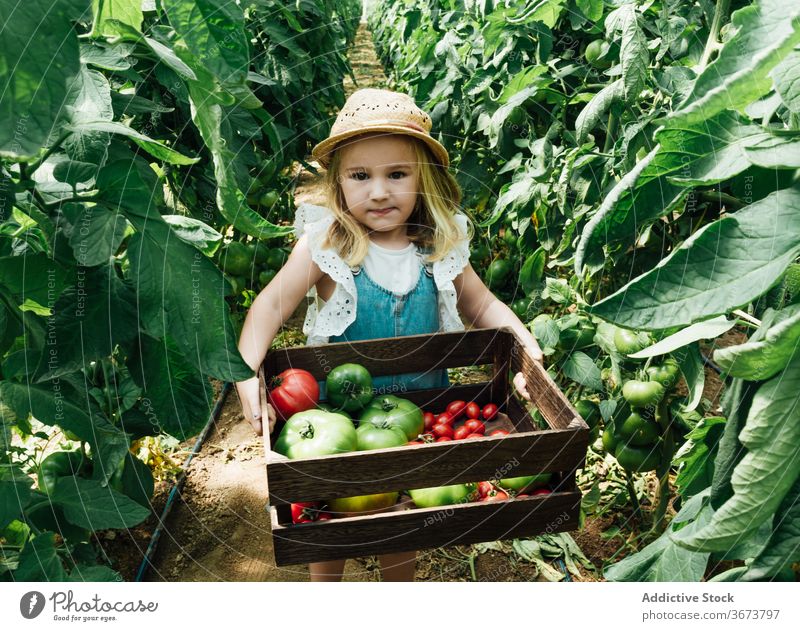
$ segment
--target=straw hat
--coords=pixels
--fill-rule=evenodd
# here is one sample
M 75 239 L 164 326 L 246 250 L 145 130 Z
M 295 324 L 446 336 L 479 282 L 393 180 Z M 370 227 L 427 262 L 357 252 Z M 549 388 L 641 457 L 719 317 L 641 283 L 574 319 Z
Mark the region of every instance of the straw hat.
M 312 151 L 312 156 L 322 167 L 327 168 L 337 144 L 345 140 L 364 133 L 375 132 L 397 133 L 412 136 L 425 142 L 431 150 L 436 160 L 446 168 L 449 164 L 449 157 L 445 148 L 429 134 L 433 122 L 428 114 L 418 107 L 409 95 L 382 89 L 365 88 L 356 91 L 349 97 L 338 115 L 328 138 L 316 145 Z

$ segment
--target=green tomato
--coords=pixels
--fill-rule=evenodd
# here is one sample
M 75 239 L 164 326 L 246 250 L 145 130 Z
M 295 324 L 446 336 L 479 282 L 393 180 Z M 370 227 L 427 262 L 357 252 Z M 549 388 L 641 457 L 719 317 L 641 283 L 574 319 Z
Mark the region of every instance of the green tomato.
M 614 454 L 617 445 L 619 440 L 615 435 L 611 427 L 606 427 L 603 432 L 602 437 L 602 442 L 603 448 L 607 453 Z
M 291 459 L 299 459 L 350 452 L 357 450 L 357 437 L 355 428 L 351 420 L 345 415 L 317 409 L 312 409 L 294 414 L 288 419 L 275 443 L 274 450 Z
M 649 447 L 634 447 L 621 442 L 616 447 L 614 454 L 618 462 L 625 469 L 631 471 L 643 472 L 656 469 L 659 463 L 660 457 L 660 446 L 656 445 Z
M 417 489 L 412 489 L 408 491 L 410 496 L 418 508 L 428 508 L 469 502 L 474 501 L 477 497 L 477 484 L 473 483 L 467 483 L 465 484 L 458 484 L 439 487 L 432 487 Z
M 587 399 L 581 399 L 575 403 L 574 407 L 590 428 L 597 428 L 601 415 L 598 404 L 591 400 Z
M 268 190 L 261 195 L 259 199 L 259 205 L 268 208 L 272 207 L 279 199 L 280 197 L 278 192 L 274 190 Z
M 498 481 L 498 485 L 505 489 L 517 491 L 517 493 L 546 486 L 550 481 L 553 473 L 547 472 L 541 474 L 530 476 L 524 476 L 502 479 Z
M 622 391 L 623 396 L 630 405 L 635 408 L 642 408 L 657 404 L 663 397 L 665 393 L 664 387 L 659 383 L 654 381 L 646 382 L 634 380 L 630 380 L 623 384 Z
M 235 276 L 242 276 L 250 273 L 255 252 L 247 245 L 237 241 L 233 241 L 224 248 L 220 254 L 219 260 L 223 270 L 230 275 Z
M 518 236 L 514 232 L 511 228 L 506 228 L 502 238 L 504 242 L 512 250 L 516 248 Z
M 638 334 L 634 331 L 627 329 L 617 328 L 614 335 L 614 344 L 618 352 L 623 355 L 635 353 L 643 349 L 645 346 L 639 338 Z
M 269 246 L 262 242 L 256 242 L 253 247 L 253 261 L 258 265 L 262 265 L 266 264 L 270 250 Z
M 279 248 L 275 248 L 269 251 L 266 262 L 267 266 L 272 269 L 278 271 L 282 268 L 288 258 L 288 254 L 283 250 Z
M 486 279 L 489 289 L 496 290 L 502 287 L 512 272 L 513 266 L 508 260 L 502 259 L 496 259 L 488 266 L 486 273 Z
M 366 407 L 360 417 L 360 423 L 374 423 L 382 421 L 393 427 L 397 427 L 402 430 L 407 440 L 415 440 L 424 430 L 424 419 L 422 411 L 412 402 L 393 395 L 383 395 L 373 399 Z
M 604 39 L 597 39 L 588 44 L 585 51 L 585 57 L 588 63 L 594 67 L 600 69 L 605 69 L 611 66 L 611 61 L 605 58 L 609 51 L 610 45 Z
M 510 307 L 514 314 L 521 319 L 523 319 L 527 317 L 529 303 L 528 299 L 521 298 L 516 300 L 512 303 Z
M 484 243 L 479 243 L 472 248 L 470 254 L 470 260 L 474 262 L 479 262 L 483 261 L 489 257 L 491 253 L 489 247 Z
M 360 413 L 369 403 L 373 397 L 372 377 L 365 367 L 359 364 L 347 363 L 338 366 L 331 370 L 326 379 L 326 386 L 327 398 L 334 407 L 341 409 L 351 414 Z
M 259 282 L 262 287 L 267 286 L 277 274 L 276 270 L 270 269 L 260 271 L 259 276 Z
M 387 421 L 376 417 L 373 421 L 361 421 L 356 431 L 357 439 L 357 447 L 359 451 L 390 448 L 406 445 L 408 440 L 404 431 L 399 427 L 391 424 Z
M 646 371 L 650 381 L 658 382 L 663 385 L 665 389 L 670 390 L 675 387 L 680 376 L 680 368 L 678 362 L 672 358 L 668 358 L 659 366 L 649 366 Z
M 396 503 L 399 496 L 398 491 L 333 499 L 326 501 L 330 510 L 340 516 L 352 516 L 374 511 L 383 510 L 390 507 Z
M 561 350 L 573 351 L 588 347 L 594 343 L 594 338 L 596 331 L 595 327 L 589 322 L 581 322 L 578 326 L 560 331 L 558 346 Z
M 45 458 L 40 464 L 37 472 L 38 486 L 39 490 L 49 495 L 54 492 L 57 479 L 61 477 L 76 476 L 83 474 L 88 473 L 90 461 L 84 457 L 80 450 L 73 451 L 61 451 L 52 453 Z
M 619 427 L 619 434 L 625 441 L 629 445 L 640 447 L 651 445 L 657 442 L 660 436 L 660 432 L 658 424 L 651 420 L 646 419 L 636 412 L 632 412 Z
M 525 109 L 519 106 L 515 106 L 509 113 L 506 120 L 509 124 L 519 126 L 525 123 L 527 118 L 527 114 Z

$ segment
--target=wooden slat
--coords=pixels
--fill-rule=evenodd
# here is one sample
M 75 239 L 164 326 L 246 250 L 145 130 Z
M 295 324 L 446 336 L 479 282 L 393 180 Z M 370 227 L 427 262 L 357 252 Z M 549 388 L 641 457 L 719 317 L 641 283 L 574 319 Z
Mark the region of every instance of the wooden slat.
M 522 346 L 518 338 L 514 337 L 514 348 L 511 354 L 511 366 L 514 373 L 521 371 L 524 375 L 527 388 L 533 403 L 541 411 L 544 418 L 553 429 L 565 429 L 569 427 L 589 430 L 586 424 L 569 402 L 542 365 L 531 358 Z
M 581 496 L 580 492 L 565 492 L 493 503 L 474 503 L 426 509 L 418 509 L 303 524 L 282 526 L 278 522 L 276 507 L 271 508 L 276 562 L 277 566 L 422 549 L 532 536 L 546 532 L 551 533 L 577 529 Z
M 341 342 L 322 345 L 269 350 L 269 363 L 267 367 L 268 377 L 277 374 L 288 368 L 302 368 L 312 373 L 316 379 L 323 380 L 331 369 L 342 363 L 356 362 L 364 366 L 373 376 L 390 375 L 436 368 L 450 368 L 493 363 L 495 339 L 506 336 L 506 331 L 490 328 L 448 333 L 443 333 L 387 338 L 350 342 Z
M 270 461 L 267 465 L 271 504 L 308 501 L 426 487 L 536 474 L 549 471 L 570 471 L 583 464 L 588 443 L 588 430 L 550 430 L 529 432 L 501 437 L 494 437 L 358 452 L 298 460 Z
M 511 350 L 513 346 L 513 337 L 510 328 L 499 329 L 506 334 L 496 338 L 494 345 L 492 386 L 491 391 L 491 399 L 500 406 L 504 408 L 506 407 L 509 394 L 509 385 L 508 374 L 510 366 L 510 360 Z

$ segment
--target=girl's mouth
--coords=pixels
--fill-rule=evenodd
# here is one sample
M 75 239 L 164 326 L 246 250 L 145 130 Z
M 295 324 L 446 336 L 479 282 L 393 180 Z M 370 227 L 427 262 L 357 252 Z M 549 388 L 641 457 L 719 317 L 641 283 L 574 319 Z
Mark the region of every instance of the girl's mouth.
M 394 209 L 395 208 L 391 207 L 390 208 L 380 209 L 374 209 L 369 212 L 379 215 L 384 215 L 394 210 Z

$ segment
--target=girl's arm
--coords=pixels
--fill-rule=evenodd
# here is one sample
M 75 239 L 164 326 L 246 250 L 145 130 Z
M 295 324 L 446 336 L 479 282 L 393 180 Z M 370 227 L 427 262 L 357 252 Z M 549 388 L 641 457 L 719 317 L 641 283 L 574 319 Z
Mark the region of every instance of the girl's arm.
M 238 348 L 245 362 L 256 371 L 261 364 L 274 338 L 283 324 L 293 313 L 310 288 L 322 278 L 323 273 L 312 259 L 307 240 L 307 235 L 303 235 L 296 244 L 286 262 L 270 283 L 260 292 L 252 304 L 245 319 L 238 344 Z M 261 434 L 261 410 L 257 376 L 236 384 L 242 402 L 244 411 L 257 433 Z M 271 423 L 275 412 L 268 410 Z
M 460 313 L 470 321 L 473 326 L 481 328 L 490 327 L 509 327 L 517 334 L 525 348 L 534 360 L 542 362 L 543 354 L 535 338 L 509 307 L 496 298 L 483 282 L 468 262 L 461 274 L 454 281 L 458 298 L 457 303 Z M 530 400 L 522 373 L 517 373 L 514 378 L 514 385 L 523 397 Z

